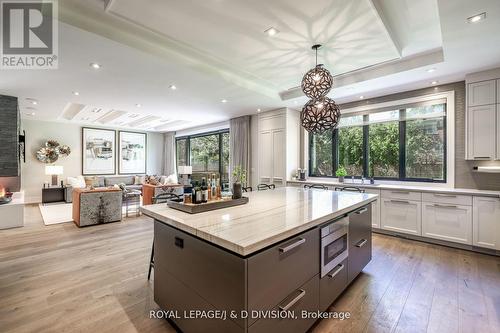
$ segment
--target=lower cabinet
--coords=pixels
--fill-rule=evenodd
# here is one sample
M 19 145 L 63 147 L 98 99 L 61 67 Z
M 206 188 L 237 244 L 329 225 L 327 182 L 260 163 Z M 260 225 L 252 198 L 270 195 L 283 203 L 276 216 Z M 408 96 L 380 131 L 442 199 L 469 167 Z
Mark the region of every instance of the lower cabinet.
M 376 189 L 371 189 L 367 188 L 366 190 L 365 188 L 366 193 L 379 195 L 379 198 L 371 204 L 372 208 L 372 227 L 375 228 L 380 228 L 380 208 L 381 204 L 380 195 L 380 190 Z
M 419 201 L 406 200 L 382 198 L 381 201 L 381 228 L 384 229 L 402 233 L 417 235 L 421 235 L 421 202 Z
M 482 197 L 473 197 L 473 245 L 493 249 L 500 250 L 500 199 L 496 198 Z
M 281 301 L 279 305 L 271 310 L 278 312 L 281 311 L 292 311 L 298 319 L 291 319 L 288 317 L 281 319 L 260 319 L 248 328 L 248 333 L 266 333 L 273 332 L 302 333 L 307 331 L 316 320 L 315 318 L 302 318 L 301 313 L 302 311 L 313 312 L 317 312 L 319 308 L 318 300 L 318 296 L 320 292 L 319 287 L 319 275 L 317 275 L 303 285 L 295 290 L 287 297 Z
M 422 236 L 448 241 L 472 245 L 472 206 L 452 205 L 423 202 Z
M 371 260 L 372 246 L 371 222 L 372 208 L 370 204 L 350 214 L 349 215 L 349 236 L 348 272 L 348 282 L 350 283 L 362 270 L 369 262 Z
M 325 311 L 332 304 L 332 300 L 335 300 L 342 292 L 346 287 L 348 283 L 348 258 L 338 265 L 330 272 L 327 275 L 320 279 L 320 311 Z

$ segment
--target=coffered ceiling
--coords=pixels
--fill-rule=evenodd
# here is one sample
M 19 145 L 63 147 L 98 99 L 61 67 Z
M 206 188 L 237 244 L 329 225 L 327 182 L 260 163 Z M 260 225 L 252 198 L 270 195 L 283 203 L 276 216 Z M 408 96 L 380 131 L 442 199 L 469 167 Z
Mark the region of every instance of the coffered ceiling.
M 0 78 L 0 92 L 20 96 L 23 115 L 39 119 L 163 131 L 174 130 L 228 119 L 232 117 L 285 106 L 299 109 L 306 99 L 298 87 L 303 74 L 314 65 L 314 54 L 310 48 L 316 42 L 324 45 L 318 55 L 319 61 L 335 75 L 335 85 L 330 96 L 341 102 L 388 93 L 427 86 L 431 80 L 444 83 L 461 79 L 469 72 L 500 65 L 500 17 L 500 1 L 494 0 L 349 0 L 251 0 L 182 0 L 65 0 L 59 2 L 59 69 L 48 71 L 2 71 Z M 488 13 L 487 20 L 474 25 L 466 22 L 466 18 L 484 11 Z M 280 32 L 271 37 L 264 32 L 272 27 Z M 92 61 L 103 65 L 98 71 L 88 66 Z M 35 107 L 27 98 L 35 98 L 39 102 Z M 174 83 L 176 90 L 168 89 Z

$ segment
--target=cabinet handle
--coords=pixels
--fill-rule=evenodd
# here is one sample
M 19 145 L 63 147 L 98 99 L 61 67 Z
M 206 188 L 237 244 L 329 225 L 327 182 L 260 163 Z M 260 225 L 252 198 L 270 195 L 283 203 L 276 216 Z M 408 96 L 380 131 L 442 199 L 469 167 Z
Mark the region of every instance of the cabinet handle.
M 390 200 L 390 202 L 402 204 L 410 204 L 410 202 L 405 200 Z
M 281 305 L 278 307 L 280 311 L 287 311 L 301 299 L 306 295 L 306 291 L 302 289 L 299 289 L 300 294 L 293 299 L 286 305 L 285 306 L 281 306 Z
M 333 278 L 337 275 L 344 269 L 344 265 L 342 264 L 341 264 L 337 266 L 339 268 L 337 269 L 333 272 L 327 275 L 331 278 Z
M 408 191 L 393 191 L 390 193 L 397 194 L 403 194 L 408 195 L 411 193 Z
M 435 207 L 446 208 L 457 208 L 457 206 L 455 205 L 448 205 L 434 204 Z
M 456 195 L 440 194 L 434 194 L 434 196 L 439 197 L 451 198 L 455 198 L 458 196 Z
M 357 214 L 362 214 L 368 211 L 368 208 L 365 207 L 355 212 Z
M 368 241 L 366 239 L 362 239 L 359 243 L 355 245 L 356 247 L 360 248 L 364 246 Z
M 281 253 L 285 253 L 293 249 L 293 248 L 297 247 L 306 242 L 306 239 L 302 238 L 299 238 L 297 241 L 284 247 L 280 247 L 279 250 Z
M 479 156 L 473 156 L 474 159 L 491 159 L 491 157 Z

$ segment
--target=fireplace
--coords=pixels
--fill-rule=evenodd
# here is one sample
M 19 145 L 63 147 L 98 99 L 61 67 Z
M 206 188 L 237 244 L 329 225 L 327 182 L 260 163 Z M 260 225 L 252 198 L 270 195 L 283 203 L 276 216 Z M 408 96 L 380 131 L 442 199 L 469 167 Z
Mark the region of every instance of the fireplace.
M 9 192 L 4 188 L 0 185 L 0 205 L 8 203 L 12 201 L 12 192 Z

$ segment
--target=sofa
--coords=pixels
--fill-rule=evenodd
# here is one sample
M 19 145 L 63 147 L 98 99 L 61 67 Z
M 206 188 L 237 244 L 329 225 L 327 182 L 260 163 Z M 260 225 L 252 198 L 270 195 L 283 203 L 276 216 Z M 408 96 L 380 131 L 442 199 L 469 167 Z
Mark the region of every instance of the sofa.
M 113 186 L 116 184 L 125 184 L 125 188 L 129 190 L 137 190 L 142 191 L 142 181 L 140 184 L 136 184 L 135 175 L 120 175 L 118 176 L 112 175 L 108 176 L 85 176 L 85 183 L 88 185 L 92 184 L 95 187 L 106 187 Z M 71 204 L 73 196 L 72 197 L 73 187 L 69 184 L 65 189 L 65 201 Z

